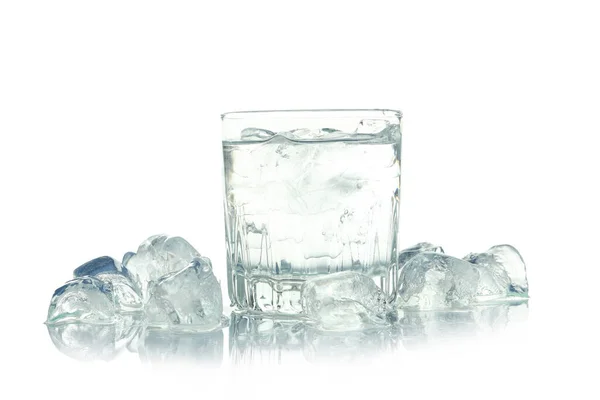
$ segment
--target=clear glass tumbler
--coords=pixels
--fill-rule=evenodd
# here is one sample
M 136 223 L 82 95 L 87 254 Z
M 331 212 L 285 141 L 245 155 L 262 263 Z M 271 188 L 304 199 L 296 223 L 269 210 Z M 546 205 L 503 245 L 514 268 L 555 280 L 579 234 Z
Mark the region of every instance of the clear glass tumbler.
M 301 314 L 300 289 L 303 282 L 313 276 L 348 270 L 358 271 L 373 277 L 391 302 L 395 297 L 398 267 L 397 257 L 401 146 L 400 111 L 374 110 L 318 110 L 233 112 L 222 115 L 224 170 L 224 198 L 227 250 L 228 288 L 231 301 L 238 309 L 268 313 Z

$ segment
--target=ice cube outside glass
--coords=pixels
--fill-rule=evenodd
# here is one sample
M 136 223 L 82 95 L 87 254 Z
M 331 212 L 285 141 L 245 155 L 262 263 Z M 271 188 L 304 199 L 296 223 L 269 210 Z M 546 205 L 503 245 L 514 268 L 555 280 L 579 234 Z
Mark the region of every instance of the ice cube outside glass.
M 231 112 L 222 115 L 222 142 L 224 162 L 224 199 L 227 257 L 228 293 L 233 306 L 241 310 L 280 314 L 302 314 L 300 291 L 303 282 L 315 276 L 349 270 L 361 272 L 373 278 L 384 294 L 387 301 L 393 301 L 396 295 L 401 156 L 401 112 L 392 110 L 380 109 L 348 110 L 300 110 Z

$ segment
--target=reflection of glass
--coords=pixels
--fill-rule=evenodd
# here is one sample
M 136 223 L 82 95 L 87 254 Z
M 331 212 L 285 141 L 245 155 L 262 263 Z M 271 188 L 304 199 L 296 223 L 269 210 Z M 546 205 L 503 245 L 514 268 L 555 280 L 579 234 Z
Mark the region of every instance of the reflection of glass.
M 110 360 L 114 358 L 137 333 L 139 320 L 137 316 L 126 315 L 118 323 L 106 324 L 94 324 L 73 322 L 47 326 L 50 337 L 57 349 L 67 356 L 83 361 L 100 360 Z
M 403 315 L 398 324 L 403 344 L 406 349 L 413 349 L 437 342 L 468 337 L 472 338 L 477 336 L 500 332 L 507 328 L 511 324 L 526 321 L 528 317 L 528 301 L 524 301 L 476 307 L 464 310 L 442 311 L 404 311 Z
M 332 332 L 320 331 L 305 323 L 297 320 L 279 320 L 266 316 L 248 315 L 233 313 L 231 319 L 229 344 L 231 361 L 235 364 L 283 363 L 296 362 L 295 358 L 301 351 L 304 361 L 311 363 L 344 363 L 364 361 L 399 350 L 398 342 L 403 342 L 403 347 L 407 350 L 417 349 L 428 345 L 467 337 L 472 338 L 501 332 L 511 325 L 526 321 L 528 317 L 528 303 L 522 302 L 475 307 L 467 310 L 443 311 L 401 311 L 399 321 L 390 328 L 364 331 L 344 332 Z
M 372 276 L 391 301 L 394 297 L 397 271 L 397 238 L 400 177 L 401 112 L 389 110 L 299 110 L 292 111 L 236 112 L 222 115 L 225 193 L 225 216 L 228 259 L 229 297 L 238 308 L 271 313 L 296 314 L 301 312 L 299 288 L 307 277 L 347 270 L 356 270 Z
M 255 316 L 232 313 L 229 331 L 230 337 L 229 341 L 230 355 L 232 362 L 239 365 L 261 363 L 280 363 L 293 353 L 300 354 L 303 348 L 304 334 L 306 327 L 303 322 L 296 320 L 279 320 L 264 316 Z
M 230 356 L 233 363 L 239 365 L 245 365 L 295 362 L 299 358 L 312 363 L 331 362 L 347 362 L 376 356 L 385 350 L 393 347 L 392 332 L 387 330 L 379 330 L 352 332 L 326 332 L 320 331 L 301 321 L 285 319 L 277 319 L 266 316 L 249 315 L 232 313 L 230 329 Z
M 137 348 L 140 358 L 143 362 L 155 365 L 164 364 L 191 363 L 206 366 L 220 366 L 223 359 L 223 333 L 221 329 L 213 331 L 205 332 L 172 331 L 167 329 L 148 328 L 141 331 L 138 340 Z

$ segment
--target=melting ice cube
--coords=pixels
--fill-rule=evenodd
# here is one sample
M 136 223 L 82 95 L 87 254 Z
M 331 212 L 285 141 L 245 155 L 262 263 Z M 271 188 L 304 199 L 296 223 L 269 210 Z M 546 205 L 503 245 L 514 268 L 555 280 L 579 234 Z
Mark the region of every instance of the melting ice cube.
M 148 299 L 148 290 L 149 284 L 168 274 L 179 271 L 185 268 L 193 259 L 201 257 L 198 251 L 191 246 L 186 240 L 180 237 L 163 235 L 155 235 L 144 241 L 139 247 L 136 254 L 129 257 L 126 263 L 126 268 L 131 275 L 135 284 L 140 288 L 142 296 L 144 300 Z
M 389 121 L 382 119 L 362 119 L 359 123 L 354 133 L 365 134 L 371 134 L 380 133 L 390 125 Z
M 47 324 L 54 324 L 77 321 L 100 323 L 110 323 L 115 322 L 118 318 L 116 314 L 116 306 L 112 290 L 112 285 L 96 278 L 92 277 L 80 277 L 69 281 L 55 291 L 52 297 L 47 316 Z
M 186 327 L 206 330 L 218 327 L 222 322 L 223 305 L 220 285 L 213 273 L 210 259 L 203 257 L 193 259 L 185 269 L 164 276 L 152 284 L 149 291 L 150 298 L 146 306 L 147 320 L 149 325 L 155 326 Z
M 303 310 L 307 317 L 317 323 L 322 330 L 355 330 L 384 325 L 395 318 L 394 312 L 385 302 L 385 297 L 371 277 L 352 271 L 346 271 L 312 278 L 304 283 L 301 290 L 301 298 Z
M 110 257 L 104 256 L 89 261 L 74 270 L 73 274 L 75 278 L 88 276 L 92 276 L 111 286 L 113 297 L 119 312 L 133 312 L 140 311 L 143 307 L 140 295 L 139 290 L 133 282 L 131 276 L 126 268 L 122 267 L 118 261 Z
M 401 272 L 398 286 L 399 304 L 404 307 L 424 309 L 439 309 L 457 307 L 466 307 L 475 302 L 480 275 L 477 266 L 466 261 L 439 253 L 425 253 L 416 254 L 405 264 Z
M 444 253 L 443 247 L 426 242 L 420 242 L 399 252 L 398 257 L 398 264 L 400 268 L 413 257 L 418 254 L 424 252 L 431 252 Z
M 472 253 L 466 256 L 462 260 L 442 254 L 427 252 L 419 253 L 408 260 L 402 269 L 398 286 L 399 294 L 398 302 L 401 307 L 429 310 L 466 307 L 479 303 L 502 300 L 509 300 L 513 296 L 526 297 L 528 288 L 525 267 L 522 257 L 515 248 L 509 245 L 494 246 L 484 253 Z
M 496 280 L 499 280 L 502 284 L 507 286 L 509 294 L 526 296 L 528 292 L 528 284 L 525 264 L 522 257 L 518 251 L 511 245 L 504 244 L 494 246 L 484 253 L 469 253 L 464 259 L 481 267 L 491 272 L 488 273 Z

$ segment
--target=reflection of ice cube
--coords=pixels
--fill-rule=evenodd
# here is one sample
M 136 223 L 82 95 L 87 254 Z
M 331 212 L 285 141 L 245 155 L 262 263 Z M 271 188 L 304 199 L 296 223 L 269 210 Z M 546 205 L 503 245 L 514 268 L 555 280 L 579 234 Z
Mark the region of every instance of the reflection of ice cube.
M 82 361 L 103 360 L 110 360 L 116 355 L 117 351 L 115 344 L 116 331 L 115 324 L 108 324 L 104 325 L 100 324 L 78 323 L 66 323 L 64 324 L 47 326 L 51 340 L 59 351 L 68 356 Z
M 320 364 L 340 364 L 369 361 L 392 349 L 391 333 L 387 330 L 373 330 L 346 332 L 325 332 L 309 328 L 307 331 L 304 349 L 304 354 L 307 361 L 311 363 Z
M 407 350 L 416 349 L 439 342 L 454 341 L 466 338 L 503 332 L 510 325 L 515 325 L 528 320 L 528 309 L 527 300 L 519 303 L 509 303 L 489 305 L 479 305 L 468 309 L 439 311 L 412 311 L 404 310 L 398 324 L 401 332 L 403 345 Z
M 385 297 L 371 277 L 352 271 L 346 271 L 315 277 L 305 282 L 302 287 L 301 292 L 303 311 L 307 317 L 317 323 L 320 328 L 326 330 L 352 330 L 385 325 L 393 318 L 393 310 L 385 304 Z
M 206 366 L 220 366 L 223 359 L 223 333 L 221 329 L 207 332 L 190 332 L 174 331 L 162 329 L 146 328 L 140 332 L 138 351 L 142 362 L 155 365 L 170 364 L 198 364 Z
M 150 298 L 146 306 L 147 321 L 151 326 L 168 326 L 187 327 L 197 329 L 213 329 L 221 324 L 223 311 L 222 296 L 220 285 L 213 273 L 211 262 L 207 257 L 193 259 L 187 267 L 182 270 L 164 276 L 150 286 Z
M 47 326 L 50 337 L 57 349 L 67 356 L 83 361 L 100 360 L 109 360 L 115 357 L 132 339 L 136 335 L 139 328 L 140 320 L 140 316 L 128 315 L 121 318 L 117 323 L 104 324 L 73 322 Z

